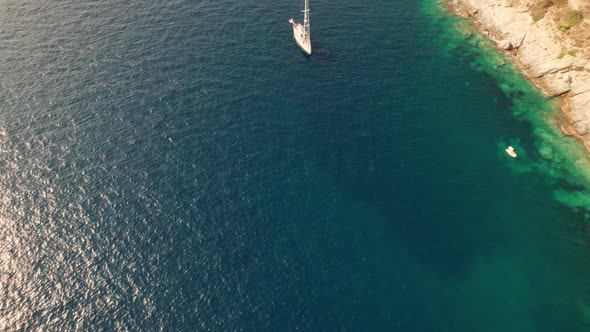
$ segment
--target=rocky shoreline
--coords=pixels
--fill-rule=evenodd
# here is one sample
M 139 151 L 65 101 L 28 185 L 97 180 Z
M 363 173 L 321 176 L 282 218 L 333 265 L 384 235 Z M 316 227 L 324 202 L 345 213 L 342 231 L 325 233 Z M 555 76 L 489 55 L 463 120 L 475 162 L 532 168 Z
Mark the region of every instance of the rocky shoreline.
M 446 6 L 452 12 L 469 19 L 479 31 L 494 41 L 499 49 L 508 54 L 518 68 L 549 97 L 559 99 L 559 106 L 567 121 L 558 124 L 563 135 L 576 137 L 590 153 L 590 68 L 587 48 L 574 38 L 569 36 L 570 31 L 565 31 L 556 24 L 558 15 L 557 9 L 548 8 L 549 14 L 535 21 L 531 13 L 532 3 L 527 3 L 517 0 L 446 0 Z M 578 32 L 583 30 L 579 27 Z

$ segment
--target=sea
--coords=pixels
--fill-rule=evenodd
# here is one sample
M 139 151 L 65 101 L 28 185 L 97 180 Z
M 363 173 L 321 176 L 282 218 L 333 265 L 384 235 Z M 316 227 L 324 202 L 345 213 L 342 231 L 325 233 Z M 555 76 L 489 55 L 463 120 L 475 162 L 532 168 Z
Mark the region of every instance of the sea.
M 0 330 L 79 331 L 582 331 L 590 330 L 590 166 L 588 155 L 574 139 L 561 135 L 558 105 L 532 86 L 489 41 L 479 36 L 466 20 L 450 15 L 438 0 L 310 1 L 313 54 L 307 57 L 294 43 L 289 18 L 302 19 L 303 1 L 249 0 L 102 0 L 4 0 L 0 2 Z M 511 144 L 519 156 L 512 159 L 504 150 Z

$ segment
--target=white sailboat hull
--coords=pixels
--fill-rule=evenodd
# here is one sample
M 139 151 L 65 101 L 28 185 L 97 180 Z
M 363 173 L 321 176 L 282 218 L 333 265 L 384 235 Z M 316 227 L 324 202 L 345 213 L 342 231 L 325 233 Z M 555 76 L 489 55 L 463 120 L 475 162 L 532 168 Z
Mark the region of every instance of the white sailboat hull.
M 297 23 L 293 23 L 293 32 L 294 38 L 297 44 L 306 54 L 310 55 L 312 51 L 311 44 L 310 36 L 308 35 L 303 26 L 303 25 Z

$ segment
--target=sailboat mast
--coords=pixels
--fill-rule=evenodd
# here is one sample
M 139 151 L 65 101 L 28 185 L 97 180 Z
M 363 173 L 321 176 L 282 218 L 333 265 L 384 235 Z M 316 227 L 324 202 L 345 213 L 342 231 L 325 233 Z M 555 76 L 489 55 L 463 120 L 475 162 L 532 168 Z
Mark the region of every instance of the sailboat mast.
M 310 34 L 310 30 L 309 13 L 309 0 L 305 0 L 304 15 L 304 28 L 308 35 Z

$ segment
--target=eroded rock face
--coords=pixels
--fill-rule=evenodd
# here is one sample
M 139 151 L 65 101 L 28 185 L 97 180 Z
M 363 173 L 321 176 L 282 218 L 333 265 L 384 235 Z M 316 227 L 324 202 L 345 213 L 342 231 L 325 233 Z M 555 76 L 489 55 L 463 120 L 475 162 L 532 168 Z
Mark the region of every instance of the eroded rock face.
M 570 102 L 572 106 L 574 105 L 577 107 L 571 107 L 569 116 L 573 119 L 577 133 L 582 136 L 588 134 L 588 130 L 590 126 L 590 118 L 588 114 L 590 110 L 590 91 L 586 91 L 578 94 L 573 94 L 570 98 Z
M 497 39 L 497 48 L 506 51 L 511 51 L 515 58 L 515 62 L 523 71 L 543 88 L 545 93 L 551 97 L 562 96 L 567 99 L 568 111 L 564 113 L 570 121 L 577 134 L 589 143 L 584 146 L 590 147 L 590 66 L 587 60 L 573 56 L 566 51 L 571 47 L 566 35 L 556 29 L 552 21 L 547 18 L 543 18 L 534 23 L 526 3 L 521 1 L 522 5 L 506 5 L 506 0 L 453 0 L 471 13 L 478 13 L 473 18 L 482 31 L 490 31 L 494 33 L 490 37 Z
M 497 42 L 497 47 L 503 50 L 512 50 L 513 48 L 513 46 L 510 40 L 505 39 Z
M 560 124 L 559 127 L 561 133 L 565 136 L 574 136 L 575 134 L 575 133 L 572 129 L 567 126 L 563 124 Z
M 571 89 L 570 85 L 571 81 L 571 77 L 568 73 L 564 74 L 558 72 L 554 73 L 545 75 L 546 81 L 545 89 L 546 94 L 550 97 L 557 97 L 569 92 Z

